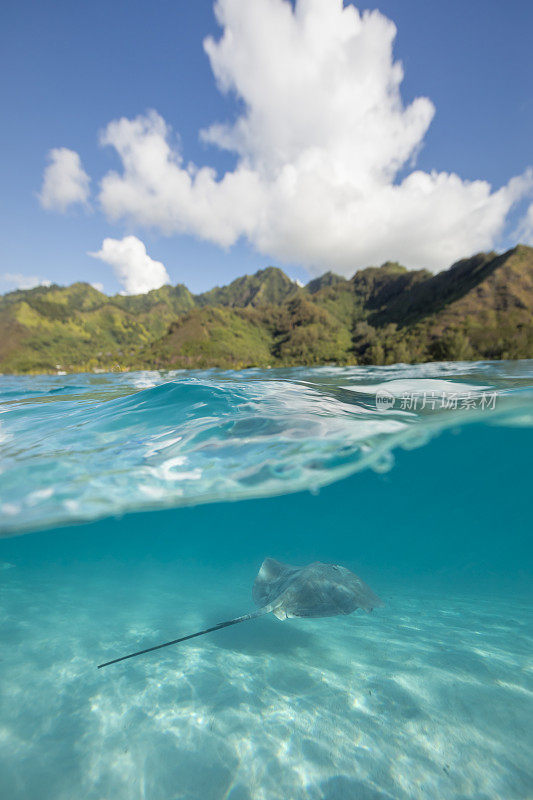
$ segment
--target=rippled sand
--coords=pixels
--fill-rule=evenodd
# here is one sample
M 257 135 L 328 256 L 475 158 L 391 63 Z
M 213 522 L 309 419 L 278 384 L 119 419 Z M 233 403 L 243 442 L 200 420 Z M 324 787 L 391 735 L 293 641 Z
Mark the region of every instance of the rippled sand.
M 374 586 L 387 604 L 377 612 L 330 620 L 279 620 L 264 617 L 158 653 L 96 671 L 98 662 L 202 627 L 250 609 L 248 572 L 232 575 L 230 597 L 223 596 L 217 576 L 185 570 L 100 571 L 80 565 L 71 570 L 23 571 L 15 566 L 2 573 L 0 689 L 1 693 L 0 761 L 3 795 L 10 800 L 138 800 L 315 800 L 383 800 L 387 798 L 462 798 L 519 800 L 531 797 L 533 782 L 529 760 L 533 718 L 532 615 L 524 601 L 415 591 L 413 585 Z

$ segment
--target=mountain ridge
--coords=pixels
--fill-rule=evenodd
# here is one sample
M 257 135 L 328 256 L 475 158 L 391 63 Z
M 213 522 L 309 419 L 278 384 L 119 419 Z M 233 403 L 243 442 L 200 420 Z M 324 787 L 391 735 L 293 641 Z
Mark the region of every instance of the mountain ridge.
M 504 253 L 482 253 L 457 261 L 448 270 L 435 274 L 425 270 L 409 270 L 395 262 L 359 270 L 349 280 L 330 271 L 300 287 L 278 268 L 271 266 L 195 296 L 183 284 L 167 285 L 142 295 L 105 295 L 87 283 L 79 282 L 63 287 L 56 285 L 14 291 L 0 296 L 0 373 L 125 370 L 139 368 L 186 368 L 315 365 L 327 363 L 352 364 L 383 364 L 408 361 L 533 358 L 533 247 L 518 245 Z

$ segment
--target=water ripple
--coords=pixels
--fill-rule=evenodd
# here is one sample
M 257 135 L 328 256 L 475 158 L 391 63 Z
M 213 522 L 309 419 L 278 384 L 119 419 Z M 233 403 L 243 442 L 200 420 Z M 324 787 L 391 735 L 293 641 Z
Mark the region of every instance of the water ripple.
M 0 377 L 0 532 L 6 534 L 138 510 L 274 495 L 306 489 L 314 490 L 366 467 L 382 472 L 392 467 L 394 449 L 420 447 L 445 427 L 475 423 L 532 426 L 533 361 L 405 365 L 386 367 L 331 367 L 282 370 L 142 372 L 118 375 Z

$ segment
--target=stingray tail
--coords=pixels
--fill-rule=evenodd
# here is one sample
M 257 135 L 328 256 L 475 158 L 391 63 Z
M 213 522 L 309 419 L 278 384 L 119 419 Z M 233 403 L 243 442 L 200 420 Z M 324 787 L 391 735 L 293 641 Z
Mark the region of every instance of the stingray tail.
M 97 669 L 131 658 L 185 641 L 220 629 L 252 619 L 256 618 L 268 613 L 272 610 L 272 606 L 268 605 L 254 612 L 218 624 L 214 626 L 189 635 L 132 653 L 109 661 L 98 665 Z

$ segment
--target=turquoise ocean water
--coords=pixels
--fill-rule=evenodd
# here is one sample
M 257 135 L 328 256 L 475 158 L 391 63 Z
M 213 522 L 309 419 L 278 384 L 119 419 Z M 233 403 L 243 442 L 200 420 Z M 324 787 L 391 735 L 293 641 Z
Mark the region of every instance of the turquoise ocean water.
M 416 798 L 519 800 L 532 797 L 533 669 L 531 504 L 533 443 L 533 361 L 225 372 L 216 371 L 0 378 L 0 797 L 15 800 L 381 800 Z M 340 563 L 355 571 L 385 601 L 382 608 L 345 617 L 280 621 L 270 615 L 97 671 L 98 663 L 252 611 L 251 585 L 266 556 L 299 565 L 317 560 Z

